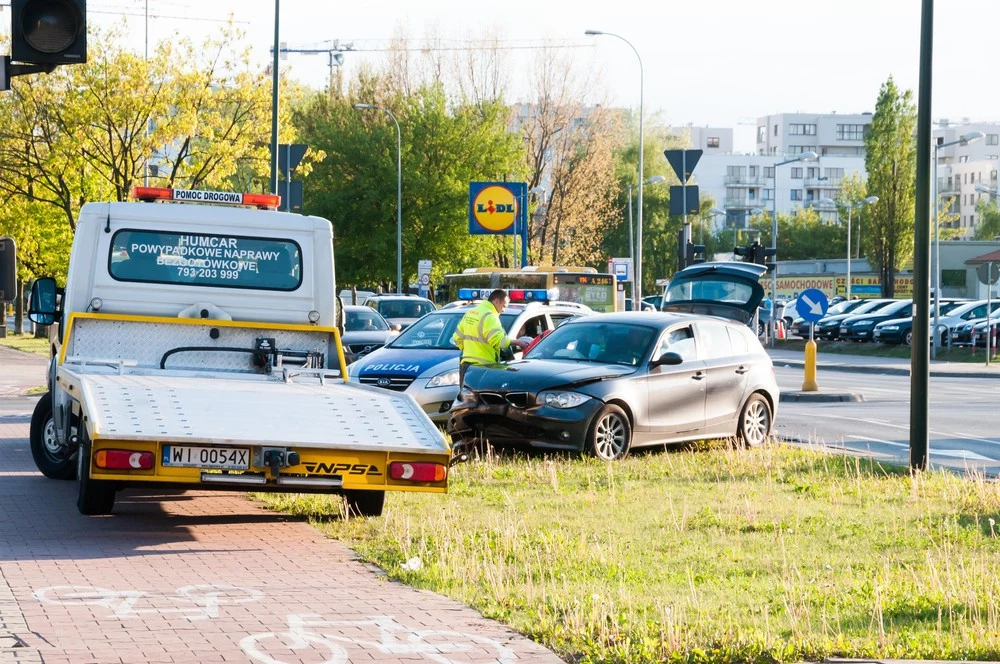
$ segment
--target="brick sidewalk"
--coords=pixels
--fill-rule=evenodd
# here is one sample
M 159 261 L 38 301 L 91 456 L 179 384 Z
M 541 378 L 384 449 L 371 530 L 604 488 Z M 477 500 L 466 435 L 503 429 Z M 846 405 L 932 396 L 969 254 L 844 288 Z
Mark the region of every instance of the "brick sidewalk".
M 239 494 L 197 492 L 162 494 L 127 492 L 120 495 L 112 517 L 82 517 L 75 509 L 76 482 L 49 481 L 36 472 L 27 446 L 28 417 L 0 417 L 0 634 L 0 661 L 61 663 L 214 662 L 560 662 L 551 652 L 452 600 L 391 581 L 357 560 L 350 548 L 323 537 L 306 523 L 262 509 Z

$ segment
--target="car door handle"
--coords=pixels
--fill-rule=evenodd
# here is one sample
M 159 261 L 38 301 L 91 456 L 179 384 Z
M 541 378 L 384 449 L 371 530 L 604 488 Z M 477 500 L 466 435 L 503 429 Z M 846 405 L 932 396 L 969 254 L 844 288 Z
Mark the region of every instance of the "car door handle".
M 704 371 L 699 371 L 692 375 L 693 380 L 700 380 L 705 379 L 706 375 Z
M 739 366 L 735 371 L 736 374 L 742 375 L 748 372 L 750 370 L 749 369 L 743 366 Z

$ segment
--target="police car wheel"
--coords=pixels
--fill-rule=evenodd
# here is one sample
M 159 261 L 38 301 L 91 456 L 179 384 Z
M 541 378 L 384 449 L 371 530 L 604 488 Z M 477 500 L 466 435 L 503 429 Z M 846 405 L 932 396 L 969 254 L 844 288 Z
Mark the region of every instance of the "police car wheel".
M 363 490 L 349 490 L 344 492 L 347 506 L 348 517 L 377 517 L 382 515 L 384 506 L 385 496 L 385 491 Z

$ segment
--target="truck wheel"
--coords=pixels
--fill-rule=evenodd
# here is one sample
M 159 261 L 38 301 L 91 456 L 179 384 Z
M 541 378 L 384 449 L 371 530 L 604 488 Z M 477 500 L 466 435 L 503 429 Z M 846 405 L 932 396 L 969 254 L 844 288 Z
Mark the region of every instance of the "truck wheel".
M 81 431 L 81 442 L 78 456 L 77 473 L 79 480 L 79 491 L 77 505 L 81 514 L 88 515 L 103 515 L 111 513 L 115 500 L 115 488 L 112 482 L 104 480 L 93 480 L 90 476 L 91 445 L 85 431 Z
M 29 438 L 32 455 L 38 469 L 46 478 L 68 480 L 75 479 L 77 474 L 76 461 L 73 457 L 73 451 L 67 443 L 58 440 L 54 423 L 51 392 L 43 395 L 37 403 L 31 418 Z
M 348 490 L 343 493 L 346 500 L 348 513 L 349 517 L 353 516 L 370 517 L 378 517 L 382 515 L 384 506 L 385 496 L 385 491 L 363 490 Z

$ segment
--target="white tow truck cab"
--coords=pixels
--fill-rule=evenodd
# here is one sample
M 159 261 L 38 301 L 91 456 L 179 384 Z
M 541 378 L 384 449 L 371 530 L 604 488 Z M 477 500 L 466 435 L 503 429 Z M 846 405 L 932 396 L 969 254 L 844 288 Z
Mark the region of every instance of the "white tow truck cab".
M 278 196 L 137 187 L 133 195 L 145 202 L 90 203 L 81 208 L 64 291 L 60 294 L 52 278 L 38 279 L 32 287 L 29 315 L 37 324 L 58 324 L 47 392 L 36 406 L 29 432 L 36 466 L 50 479 L 78 479 L 78 507 L 83 514 L 109 514 L 118 490 L 135 486 L 343 494 L 352 513 L 371 516 L 381 514 L 386 490 L 446 492 L 451 450 L 439 431 L 410 397 L 348 382 L 339 332 L 331 224 L 322 218 L 277 212 Z

